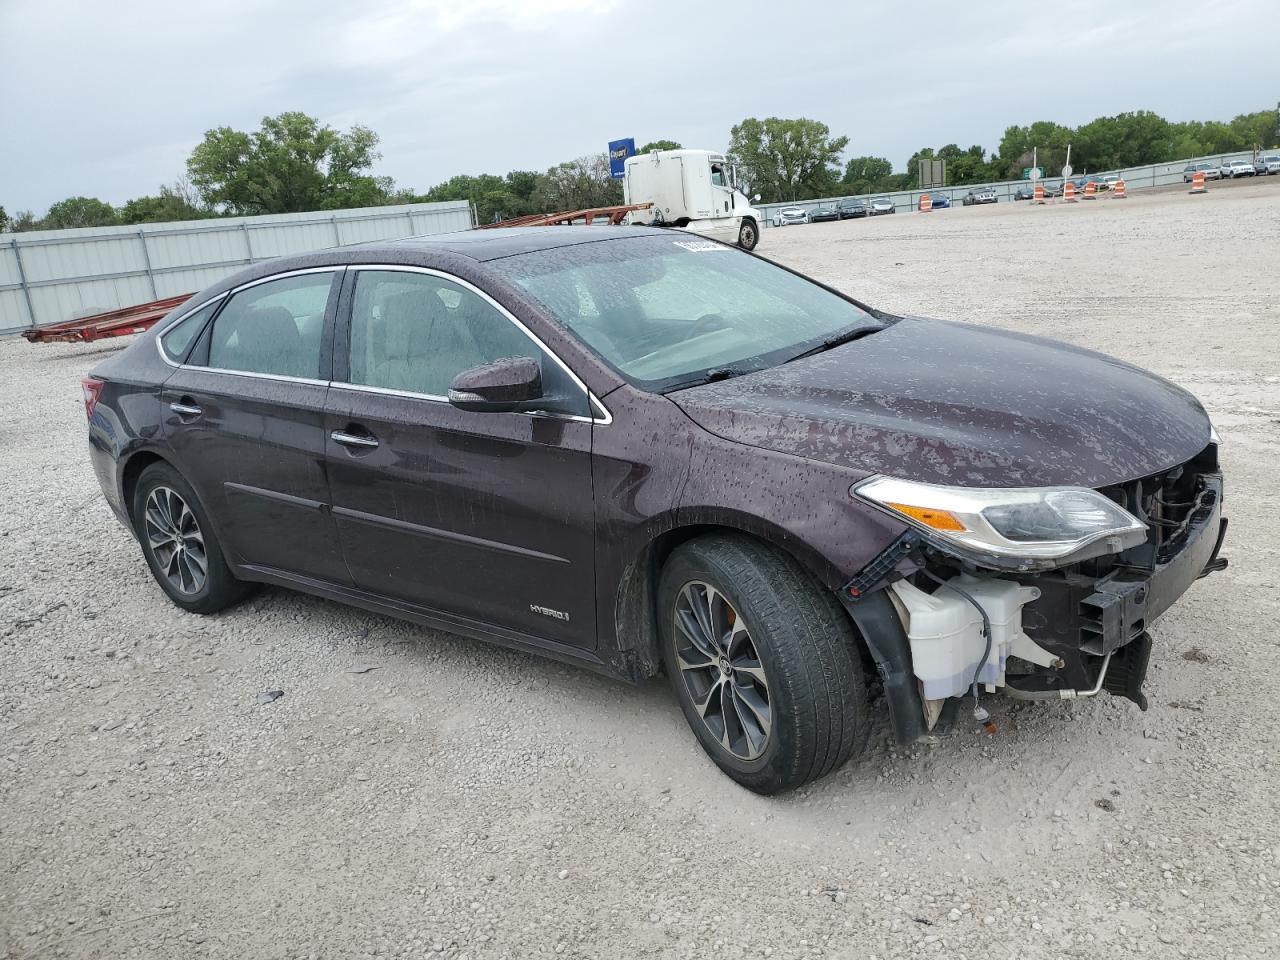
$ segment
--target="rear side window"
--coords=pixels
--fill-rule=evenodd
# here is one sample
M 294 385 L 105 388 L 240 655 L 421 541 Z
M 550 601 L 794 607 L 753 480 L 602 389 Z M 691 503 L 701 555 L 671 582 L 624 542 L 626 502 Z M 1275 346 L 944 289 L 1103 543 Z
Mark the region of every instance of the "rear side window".
M 217 369 L 313 379 L 320 378 L 320 358 L 325 314 L 334 275 L 331 271 L 291 276 L 258 284 L 233 295 L 214 323 L 209 341 L 208 366 Z
M 161 350 L 168 359 L 175 363 L 180 363 L 184 361 L 193 342 L 222 301 L 220 298 L 180 320 L 169 328 L 160 338 Z

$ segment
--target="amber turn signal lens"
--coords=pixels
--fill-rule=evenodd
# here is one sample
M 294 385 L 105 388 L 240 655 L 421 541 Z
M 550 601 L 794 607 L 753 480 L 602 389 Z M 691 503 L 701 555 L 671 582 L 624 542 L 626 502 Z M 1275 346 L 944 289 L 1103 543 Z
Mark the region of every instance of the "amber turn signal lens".
M 968 528 L 953 514 L 947 511 L 896 503 L 887 503 L 886 505 L 897 511 L 930 528 L 942 531 L 964 531 Z

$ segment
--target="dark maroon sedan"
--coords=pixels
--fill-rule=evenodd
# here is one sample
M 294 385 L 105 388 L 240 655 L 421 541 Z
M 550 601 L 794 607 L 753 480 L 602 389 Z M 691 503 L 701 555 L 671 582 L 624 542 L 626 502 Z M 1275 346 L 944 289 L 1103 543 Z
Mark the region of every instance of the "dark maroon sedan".
M 85 380 L 92 460 L 109 503 L 137 538 L 158 584 L 183 609 L 210 614 L 242 599 L 256 582 L 289 587 L 454 632 L 532 650 L 637 682 L 665 670 L 700 744 L 725 772 L 753 791 L 775 792 L 829 773 L 856 753 L 867 737 L 870 676 L 902 744 L 952 726 L 960 706 L 989 726 L 985 693 L 1044 700 L 1115 693 L 1141 704 L 1153 622 L 1198 577 L 1220 565 L 1222 482 L 1211 424 L 1194 397 L 1160 378 L 1086 350 L 991 329 L 884 314 L 768 260 L 681 232 L 638 228 L 566 227 L 489 230 L 326 251 L 259 264 L 204 291 Z

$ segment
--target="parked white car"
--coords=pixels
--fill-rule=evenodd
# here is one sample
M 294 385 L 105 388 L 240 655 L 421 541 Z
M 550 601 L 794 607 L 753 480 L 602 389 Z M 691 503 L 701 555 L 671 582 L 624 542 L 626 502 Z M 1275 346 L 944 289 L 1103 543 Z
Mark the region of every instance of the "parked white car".
M 775 226 L 779 226 L 805 224 L 809 222 L 808 212 L 804 208 L 796 207 L 788 207 L 780 210 L 775 217 Z
M 886 197 L 882 197 L 871 200 L 871 215 L 875 216 L 887 214 L 892 214 L 896 212 L 896 206 L 893 200 Z
M 1220 174 L 1222 178 L 1235 178 L 1243 176 L 1254 176 L 1256 172 L 1253 164 L 1249 161 L 1237 160 L 1224 162 L 1220 167 Z
M 1108 173 L 1100 176 L 1097 181 L 1099 190 L 1113 190 L 1116 183 L 1122 179 L 1118 173 Z
M 1280 155 L 1264 155 L 1257 158 L 1254 165 L 1256 175 L 1272 175 L 1280 173 Z

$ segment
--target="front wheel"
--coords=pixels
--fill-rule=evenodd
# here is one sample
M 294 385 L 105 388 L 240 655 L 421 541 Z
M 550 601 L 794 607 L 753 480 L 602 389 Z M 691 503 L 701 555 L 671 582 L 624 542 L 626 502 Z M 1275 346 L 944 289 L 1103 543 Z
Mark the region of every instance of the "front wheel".
M 868 731 L 866 688 L 853 627 L 833 596 L 816 585 L 791 558 L 760 542 L 733 535 L 713 535 L 693 540 L 677 549 L 664 566 L 657 595 L 664 659 L 677 700 L 703 749 L 722 771 L 749 790 L 771 795 L 822 777 L 847 762 L 865 743 Z
M 739 233 L 738 244 L 742 249 L 749 251 L 754 250 L 758 243 L 759 235 L 758 227 L 755 221 L 749 218 L 745 218 L 742 222 Z

